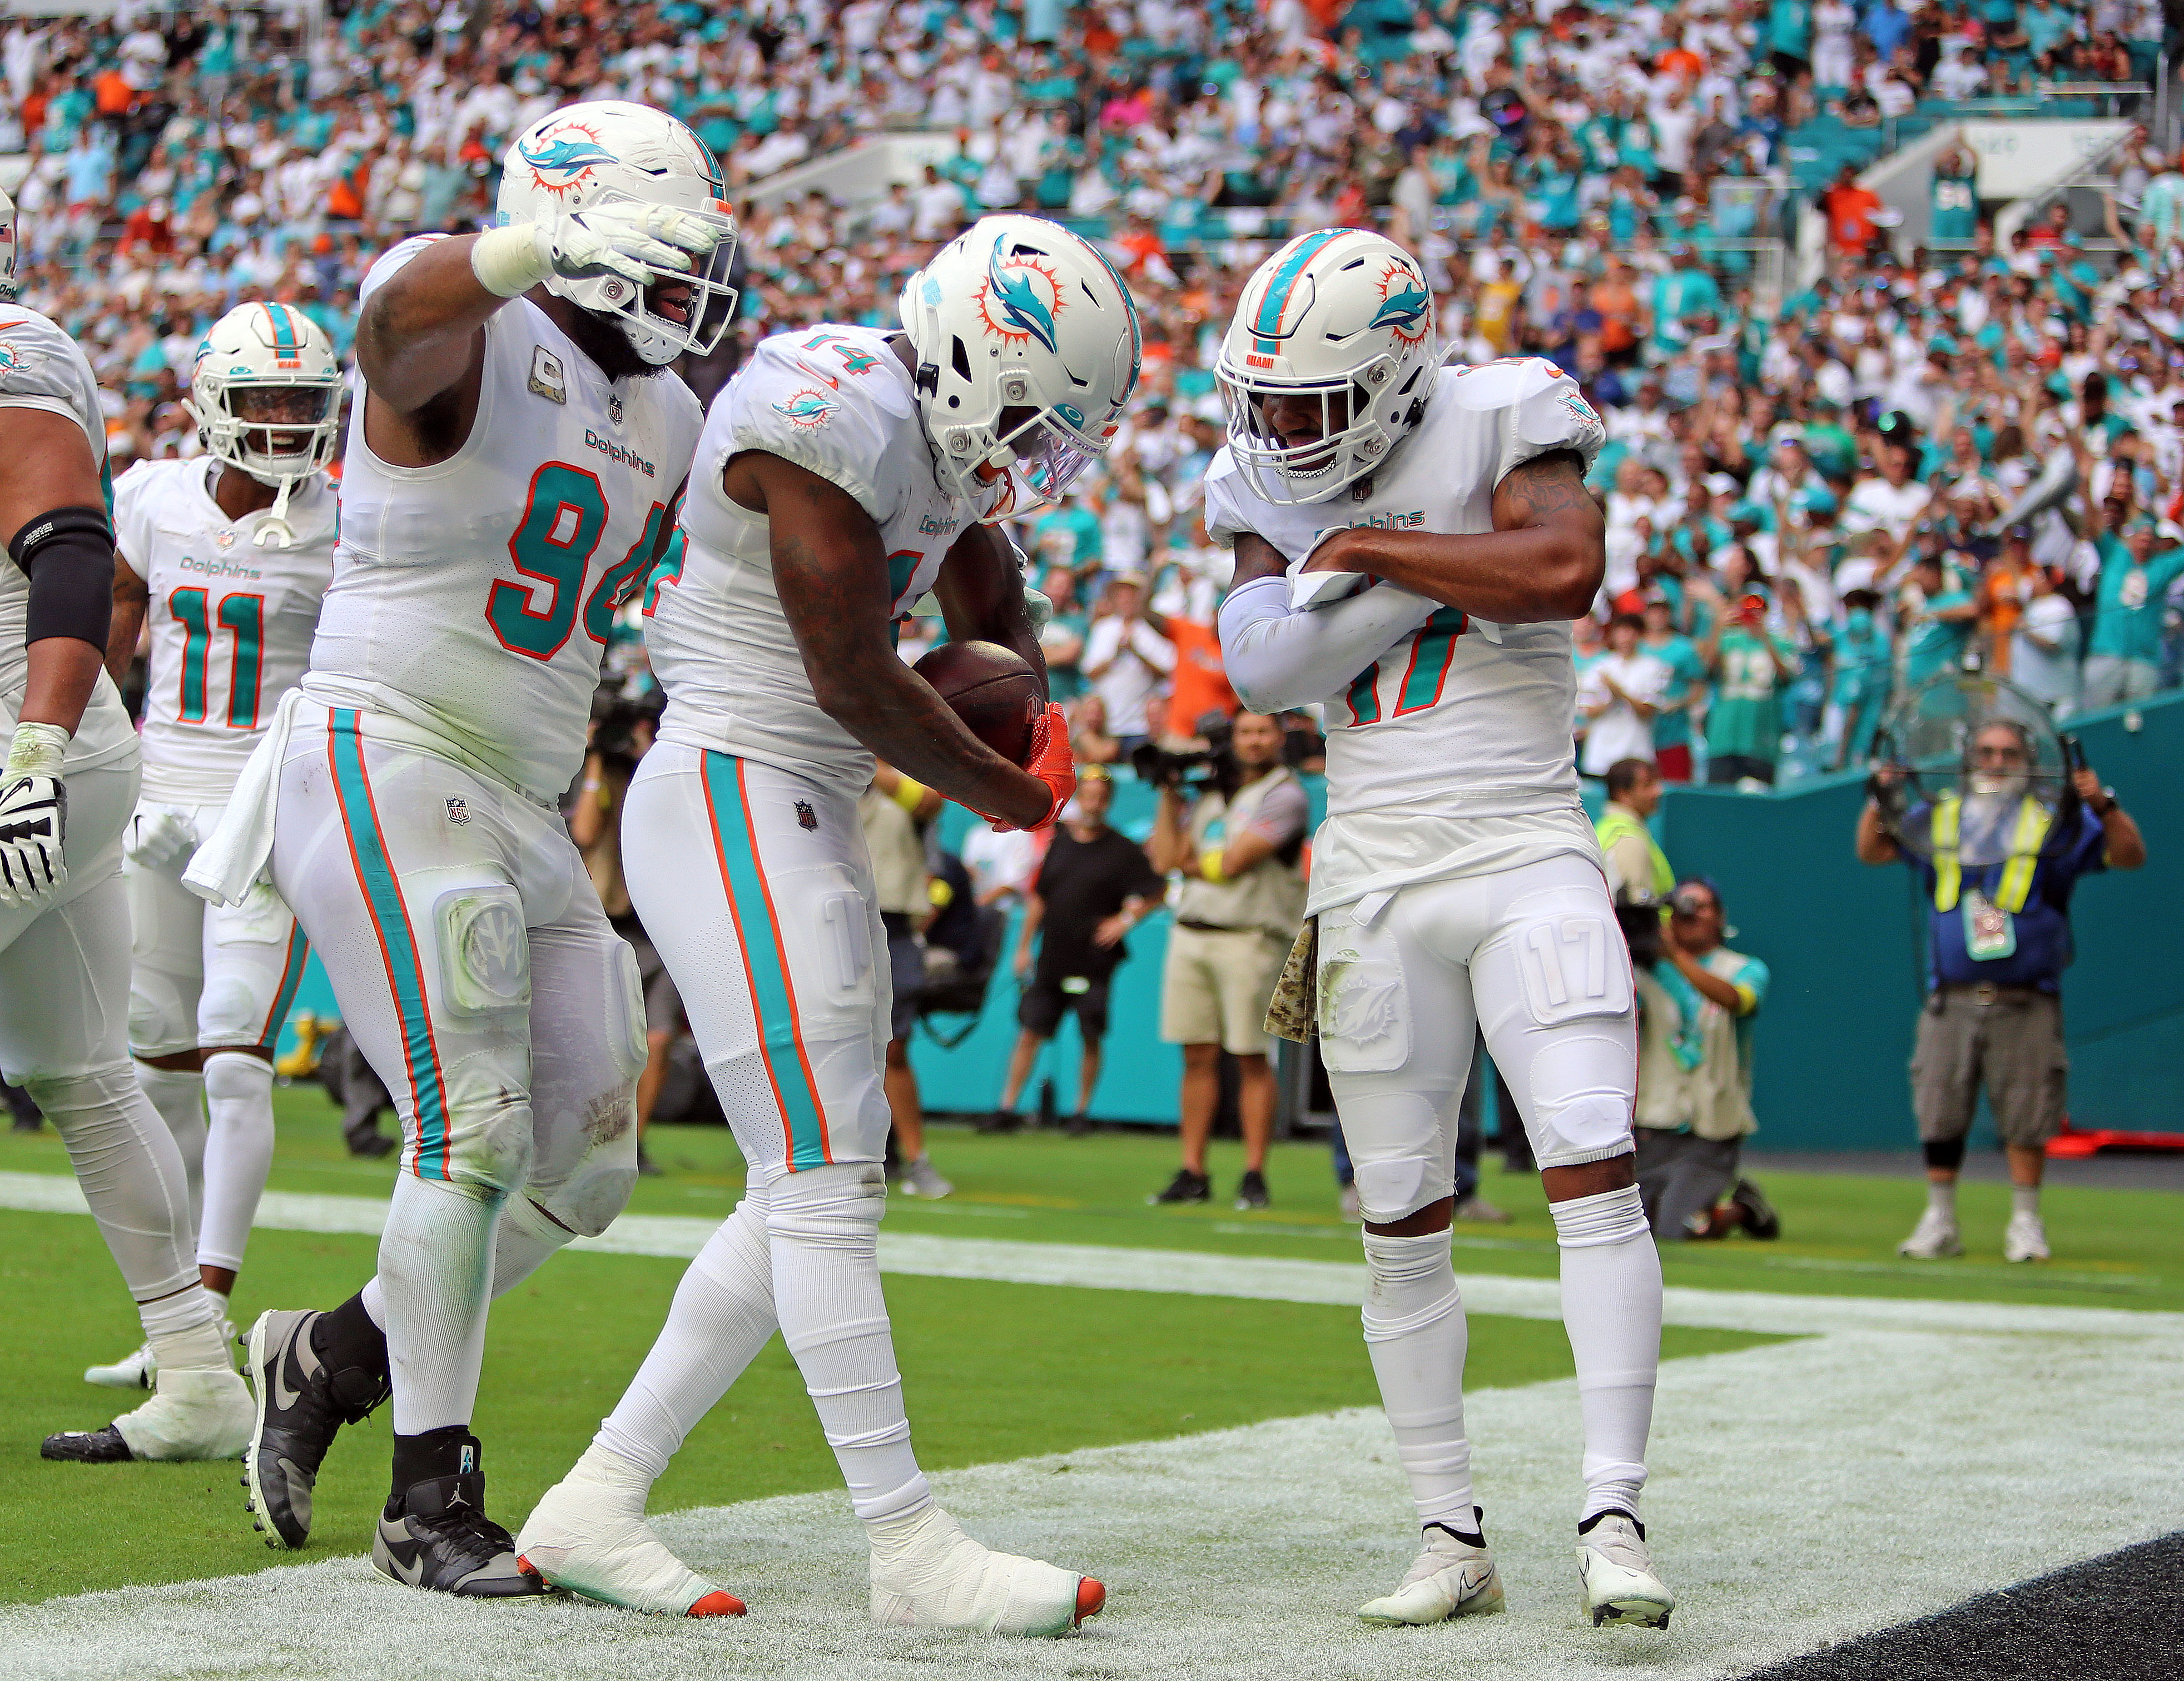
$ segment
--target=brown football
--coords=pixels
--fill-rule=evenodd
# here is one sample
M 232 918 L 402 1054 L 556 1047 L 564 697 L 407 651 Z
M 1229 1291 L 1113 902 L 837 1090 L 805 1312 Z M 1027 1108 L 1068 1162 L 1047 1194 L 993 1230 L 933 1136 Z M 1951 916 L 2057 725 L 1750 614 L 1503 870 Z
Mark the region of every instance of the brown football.
M 1018 654 L 994 642 L 975 640 L 944 643 L 917 660 L 912 669 L 941 696 L 972 733 L 1010 762 L 1022 765 L 1028 755 L 1034 729 L 1045 706 L 1045 696 L 1038 675 Z

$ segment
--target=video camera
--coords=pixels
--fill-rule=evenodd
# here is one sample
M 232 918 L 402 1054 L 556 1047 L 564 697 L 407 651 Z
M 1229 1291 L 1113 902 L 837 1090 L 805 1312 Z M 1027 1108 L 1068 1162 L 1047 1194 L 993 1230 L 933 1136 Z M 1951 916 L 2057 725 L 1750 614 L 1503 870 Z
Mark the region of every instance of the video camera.
M 655 687 L 647 686 L 635 694 L 630 692 L 636 687 L 623 676 L 604 676 L 594 692 L 589 712 L 594 727 L 589 746 L 604 758 L 634 761 L 638 754 L 634 732 L 640 722 L 651 725 L 655 730 L 664 707 L 664 697 Z
M 1226 715 L 1217 711 L 1206 714 L 1196 721 L 1197 734 L 1209 743 L 1206 749 L 1190 752 L 1175 753 L 1149 741 L 1140 744 L 1131 754 L 1130 764 L 1137 778 L 1156 788 L 1173 788 L 1184 799 L 1193 801 L 1211 789 L 1231 794 L 1240 783 L 1239 768 L 1231 750 L 1232 722 Z

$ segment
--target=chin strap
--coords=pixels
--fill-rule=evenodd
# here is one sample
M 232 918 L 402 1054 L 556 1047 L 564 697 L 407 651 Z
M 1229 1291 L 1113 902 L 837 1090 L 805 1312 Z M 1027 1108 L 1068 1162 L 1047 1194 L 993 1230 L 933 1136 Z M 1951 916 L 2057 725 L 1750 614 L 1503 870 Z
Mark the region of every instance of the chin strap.
M 292 489 L 298 481 L 295 477 L 285 477 L 281 480 L 275 501 L 265 515 L 254 537 L 254 546 L 263 548 L 276 541 L 282 549 L 293 547 L 297 537 L 285 518 Z

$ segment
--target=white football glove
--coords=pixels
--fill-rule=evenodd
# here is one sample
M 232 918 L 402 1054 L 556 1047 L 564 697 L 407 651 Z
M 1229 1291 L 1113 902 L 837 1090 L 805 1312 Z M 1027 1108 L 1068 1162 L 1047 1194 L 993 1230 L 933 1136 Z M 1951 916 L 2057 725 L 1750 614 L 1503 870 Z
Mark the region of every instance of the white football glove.
M 35 905 L 56 894 L 67 878 L 63 853 L 65 830 L 66 794 L 60 773 L 70 732 L 49 723 L 18 723 L 4 771 L 0 771 L 0 906 L 16 908 Z
M 194 850 L 198 840 L 189 811 L 186 808 L 143 802 L 139 804 L 125 834 L 124 853 L 131 862 L 147 867 L 156 867 Z
M 710 253 L 725 235 L 723 225 L 695 213 L 671 206 L 612 200 L 533 223 L 515 223 L 481 234 L 472 249 L 472 268 L 482 287 L 497 296 L 515 297 L 555 276 L 570 280 L 619 276 L 642 288 L 661 276 L 692 272 L 694 257 Z

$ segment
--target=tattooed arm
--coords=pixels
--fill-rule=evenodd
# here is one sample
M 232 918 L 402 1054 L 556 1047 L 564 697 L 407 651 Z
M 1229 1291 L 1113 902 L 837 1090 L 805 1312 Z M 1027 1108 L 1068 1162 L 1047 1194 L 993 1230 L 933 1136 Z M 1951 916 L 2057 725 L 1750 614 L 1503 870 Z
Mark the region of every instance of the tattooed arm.
M 775 585 L 820 707 L 862 744 L 900 771 L 974 810 L 1028 827 L 1044 820 L 1056 802 L 1044 781 L 1010 763 L 974 737 L 936 693 L 901 660 L 891 645 L 888 567 L 878 527 L 853 497 L 816 475 L 770 454 L 749 450 L 733 456 L 724 472 L 724 489 L 738 505 L 769 516 Z
M 1574 451 L 1556 449 L 1523 463 L 1507 474 L 1494 491 L 1492 533 L 1456 535 L 1356 526 L 1330 537 L 1314 552 L 1306 571 L 1367 572 L 1492 622 L 1518 624 L 1575 618 L 1588 610 L 1605 575 L 1604 520 L 1598 505 L 1583 483 L 1581 459 Z
M 1025 602 L 1023 579 L 1010 541 L 994 526 L 973 524 L 954 541 L 935 580 L 934 589 L 952 640 L 981 639 L 997 643 L 1019 654 L 1046 681 L 1045 661 Z

